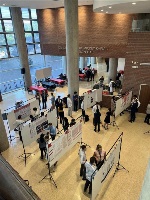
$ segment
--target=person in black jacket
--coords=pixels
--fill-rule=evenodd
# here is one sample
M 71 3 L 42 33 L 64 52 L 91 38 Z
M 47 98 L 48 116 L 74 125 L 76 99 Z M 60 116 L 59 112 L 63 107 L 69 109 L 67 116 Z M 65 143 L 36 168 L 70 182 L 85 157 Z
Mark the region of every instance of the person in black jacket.
M 47 101 L 47 96 L 48 96 L 45 90 L 43 90 L 42 94 L 41 94 L 43 106 L 43 109 L 46 109 L 47 107 L 47 103 L 46 105 Z
M 58 110 L 60 102 L 61 100 L 59 95 L 58 97 L 55 101 L 55 105 L 57 113 L 57 117 L 59 117 L 59 113 Z
M 130 118 L 129 122 L 131 122 L 131 123 L 135 121 L 135 113 L 137 112 L 138 106 L 138 99 L 135 97 L 133 97 L 133 99 L 131 103 L 131 107 Z
M 63 126 L 62 124 L 64 131 L 68 130 L 69 125 L 68 118 L 66 117 L 64 117 L 63 122 Z
M 63 105 L 62 98 L 59 104 L 58 110 L 60 119 L 60 123 L 62 124 L 64 116 Z
M 75 111 L 79 110 L 78 109 L 78 104 L 79 98 L 77 92 L 74 92 L 73 96 L 74 110 Z
M 100 130 L 100 120 L 101 112 L 100 114 L 99 109 L 97 109 L 94 115 L 94 123 L 95 127 L 94 131 L 96 132 L 97 127 L 98 125 L 98 133 Z
M 42 133 L 40 136 L 39 142 L 39 146 L 41 153 L 41 159 L 43 159 L 43 153 L 44 151 L 46 156 L 46 143 L 44 138 L 44 134 Z

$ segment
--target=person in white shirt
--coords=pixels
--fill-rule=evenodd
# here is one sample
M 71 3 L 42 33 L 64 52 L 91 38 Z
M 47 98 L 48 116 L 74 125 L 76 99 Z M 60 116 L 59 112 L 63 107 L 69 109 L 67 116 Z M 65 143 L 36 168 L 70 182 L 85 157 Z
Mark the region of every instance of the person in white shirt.
M 84 145 L 82 145 L 79 151 L 80 161 L 81 165 L 80 172 L 80 176 L 83 177 L 82 180 L 86 180 L 86 174 L 85 163 L 87 159 L 86 160 L 86 155 L 85 150 L 86 152 L 86 146 Z
M 95 176 L 96 172 L 95 159 L 95 157 L 91 157 L 90 160 L 90 162 L 86 162 L 85 164 L 86 170 L 86 182 L 84 188 L 84 192 L 86 192 L 88 187 L 89 187 L 89 194 L 93 193 L 92 192 L 92 178 Z
M 95 114 L 98 109 L 100 113 L 100 106 L 98 102 L 95 102 L 97 103 L 93 106 L 92 110 L 94 114 Z
M 36 118 L 40 115 L 40 110 L 35 107 L 33 109 L 33 117 L 37 117 Z
M 115 84 L 114 80 L 113 82 L 111 78 L 109 84 L 109 89 L 110 95 L 113 95 L 113 93 L 115 89 L 113 85 Z
M 70 97 L 70 94 L 68 94 L 67 99 L 68 112 L 68 116 L 72 117 L 72 101 Z

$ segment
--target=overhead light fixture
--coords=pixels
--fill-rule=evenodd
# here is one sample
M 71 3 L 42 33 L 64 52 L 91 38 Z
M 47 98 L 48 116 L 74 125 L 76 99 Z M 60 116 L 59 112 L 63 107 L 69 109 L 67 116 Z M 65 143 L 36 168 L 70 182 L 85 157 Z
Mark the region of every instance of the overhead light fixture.
M 108 13 L 108 12 L 109 11 L 105 12 Z
M 2 5 L 5 6 L 5 4 Z
M 131 4 L 135 5 L 137 3 L 134 2 Z
M 101 10 L 102 12 L 104 11 L 102 10 Z
M 111 9 L 113 7 L 110 6 L 109 8 Z

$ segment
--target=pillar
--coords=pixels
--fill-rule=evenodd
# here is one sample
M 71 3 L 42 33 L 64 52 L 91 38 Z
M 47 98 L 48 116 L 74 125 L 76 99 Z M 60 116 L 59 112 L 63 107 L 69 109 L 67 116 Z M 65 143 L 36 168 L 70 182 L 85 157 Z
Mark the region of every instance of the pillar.
M 67 60 L 66 56 L 62 56 L 62 64 L 63 70 L 63 74 L 67 74 Z
M 82 70 L 85 66 L 85 57 L 80 57 L 80 67 Z
M 109 83 L 111 78 L 113 81 L 116 81 L 117 72 L 118 62 L 118 58 L 109 58 L 109 68 L 108 77 L 108 81 Z
M 0 111 L 0 152 L 2 152 L 8 149 L 9 148 L 9 144 L 6 131 L 2 117 L 1 110 Z
M 96 64 L 96 57 L 91 57 L 91 64 Z
M 19 56 L 21 65 L 22 66 L 20 67 L 25 69 L 25 74 L 22 76 L 24 76 L 25 86 L 26 89 L 30 87 L 32 84 L 30 72 L 28 60 L 28 56 L 26 44 L 24 29 L 22 17 L 21 8 L 17 7 L 11 7 L 11 9 L 12 21 L 15 34 L 16 40 L 18 51 Z
M 78 48 L 79 50 L 78 39 L 78 0 L 64 0 L 65 14 L 65 19 L 66 37 L 66 47 L 67 63 L 67 67 L 68 85 L 68 94 L 70 94 L 72 98 L 75 91 L 79 94 L 79 64 L 78 59 L 79 55 Z

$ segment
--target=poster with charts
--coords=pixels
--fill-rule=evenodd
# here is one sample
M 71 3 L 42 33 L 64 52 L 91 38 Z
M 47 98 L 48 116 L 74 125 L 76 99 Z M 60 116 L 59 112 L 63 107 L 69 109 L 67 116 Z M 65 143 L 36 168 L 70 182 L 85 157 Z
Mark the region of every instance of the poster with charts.
M 72 129 L 72 141 L 76 139 L 78 136 L 79 134 L 80 136 L 79 125 L 82 123 L 79 122 L 73 126 Z
M 20 107 L 21 108 L 19 108 L 15 110 L 14 111 L 16 119 L 18 119 L 18 116 L 21 115 L 22 119 L 26 118 L 27 117 L 31 114 L 30 105 L 30 103 L 29 103 L 25 105 Z
M 53 161 L 55 156 L 54 153 L 55 143 L 51 141 L 50 140 L 50 144 L 49 142 L 47 146 L 48 152 L 49 162 L 52 162 Z

